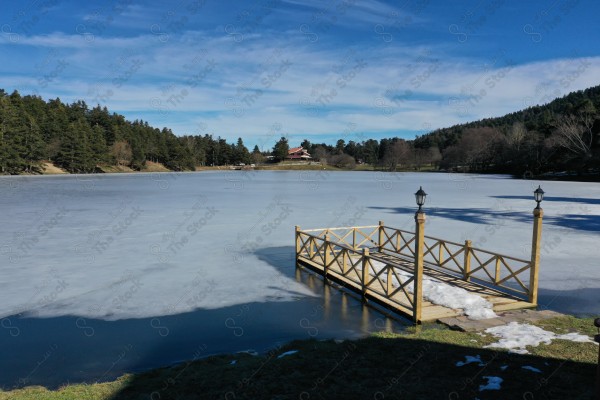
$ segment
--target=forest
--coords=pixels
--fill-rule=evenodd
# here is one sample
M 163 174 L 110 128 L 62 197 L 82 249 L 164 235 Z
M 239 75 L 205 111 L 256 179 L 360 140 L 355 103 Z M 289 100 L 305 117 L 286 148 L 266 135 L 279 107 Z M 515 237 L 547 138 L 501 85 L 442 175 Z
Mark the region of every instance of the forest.
M 411 140 L 393 138 L 377 140 L 369 139 L 358 141 L 339 139 L 335 145 L 312 143 L 307 139 L 299 143 L 318 161 L 341 168 L 352 169 L 361 164 L 384 170 L 436 170 L 490 173 L 508 173 L 517 176 L 539 176 L 543 174 L 565 174 L 600 178 L 600 85 L 581 91 L 574 92 L 541 106 L 535 106 L 497 118 L 486 119 L 436 130 Z M 45 160 L 74 173 L 100 172 L 99 165 L 121 165 L 141 171 L 148 161 L 157 162 L 174 171 L 191 170 L 204 165 L 226 165 L 282 161 L 290 145 L 284 136 L 274 146 L 273 151 L 263 152 L 256 145 L 250 153 L 240 137 L 235 144 L 209 134 L 176 136 L 169 128 L 158 129 L 141 120 L 129 121 L 122 116 L 98 105 L 90 109 L 82 100 L 67 105 L 58 98 L 46 101 L 37 96 L 22 96 L 16 91 L 10 94 L 0 89 L 0 174 L 39 173 L 41 162 Z
M 229 144 L 223 139 L 210 136 L 177 136 L 168 128 L 158 129 L 141 120 L 127 121 L 124 116 L 109 112 L 106 107 L 97 106 L 91 109 L 82 100 L 66 105 L 58 99 L 46 101 L 37 96 L 22 96 L 16 91 L 9 95 L 0 89 L 0 174 L 39 173 L 41 160 L 48 160 L 72 173 L 85 173 L 100 172 L 98 165 L 124 165 L 140 171 L 148 161 L 159 162 L 173 171 L 194 170 L 196 165 L 223 165 L 251 161 L 251 156 L 241 138 L 234 144 Z
M 495 173 L 507 173 L 519 177 L 548 176 L 585 176 L 591 179 L 600 180 L 600 85 L 584 90 L 571 93 L 545 105 L 532 107 L 497 118 L 490 118 L 437 130 L 410 140 L 396 138 L 377 140 L 371 139 L 358 143 L 341 139 L 333 146 L 311 144 L 305 140 L 302 145 L 318 158 L 325 159 L 334 165 L 351 168 L 355 162 L 371 164 L 385 170 L 438 170 L 462 172 Z

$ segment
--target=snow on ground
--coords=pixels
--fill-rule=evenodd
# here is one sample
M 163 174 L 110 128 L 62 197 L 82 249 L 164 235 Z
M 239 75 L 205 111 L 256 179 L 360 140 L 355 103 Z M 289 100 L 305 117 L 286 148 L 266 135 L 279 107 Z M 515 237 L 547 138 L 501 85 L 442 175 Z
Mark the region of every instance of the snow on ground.
M 487 384 L 479 386 L 479 391 L 490 390 L 500 390 L 501 388 L 501 384 L 503 381 L 503 379 L 499 377 L 491 376 L 483 376 L 484 379 L 487 379 Z
M 458 361 L 456 364 L 457 367 L 461 367 L 472 363 L 478 363 L 479 366 L 485 366 L 480 357 L 480 355 L 475 356 L 471 356 L 467 355 L 466 357 L 465 355 L 465 361 Z
M 471 293 L 464 289 L 450 285 L 431 277 L 423 276 L 423 297 L 427 300 L 435 304 L 455 309 L 463 310 L 463 312 L 469 319 L 478 320 L 492 318 L 497 316 L 492 309 L 493 305 L 482 297 Z M 372 259 L 371 263 L 375 271 L 380 271 L 386 264 Z M 401 270 L 396 270 L 398 274 L 404 281 L 412 277 L 412 274 Z M 400 285 L 397 278 L 393 277 L 393 285 L 398 286 Z M 411 284 L 406 289 L 411 293 L 413 292 Z M 382 275 L 381 279 L 385 282 L 387 278 Z
M 285 357 L 291 355 L 298 353 L 298 350 L 292 350 L 285 352 L 277 356 L 279 357 L 276 358 L 280 359 Z
M 500 339 L 498 342 L 485 346 L 489 348 L 495 348 L 508 349 L 510 352 L 520 354 L 528 354 L 527 346 L 537 347 L 540 343 L 549 344 L 555 339 L 567 340 L 577 342 L 586 342 L 595 343 L 590 337 L 576 333 L 560 334 L 553 333 L 536 326 L 527 324 L 523 324 L 516 322 L 512 322 L 508 324 L 487 329 L 484 331 Z
M 537 368 L 530 366 L 523 366 L 520 368 L 527 370 L 537 373 L 542 373 L 542 371 Z

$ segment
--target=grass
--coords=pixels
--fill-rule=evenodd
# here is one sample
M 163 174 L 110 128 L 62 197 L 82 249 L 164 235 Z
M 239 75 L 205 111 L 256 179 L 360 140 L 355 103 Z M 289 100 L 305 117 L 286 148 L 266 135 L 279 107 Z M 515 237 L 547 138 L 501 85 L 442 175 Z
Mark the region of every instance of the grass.
M 142 170 L 142 172 L 173 172 L 167 168 L 161 163 L 149 161 L 146 161 L 145 167 Z
M 126 375 L 113 382 L 85 385 L 69 385 L 53 392 L 39 387 L 31 387 L 0 393 L 0 400 L 47 400 L 96 399 L 100 400 L 143 399 L 359 399 L 520 399 L 554 398 L 559 399 L 591 399 L 592 395 L 598 349 L 595 344 L 556 340 L 551 344 L 529 349 L 531 355 L 518 355 L 483 347 L 496 341 L 492 336 L 454 331 L 436 324 L 426 324 L 402 334 L 378 333 L 359 341 L 295 341 L 261 356 L 238 354 L 217 356 L 134 375 Z M 574 331 L 591 335 L 595 333 L 592 320 L 565 317 L 536 323 L 543 328 L 559 333 Z M 479 391 L 479 387 L 487 382 L 486 376 L 502 376 L 502 391 Z M 465 360 L 465 355 L 480 356 L 485 365 L 475 363 L 457 367 L 456 362 Z M 290 349 L 299 351 L 282 358 L 277 357 Z M 538 368 L 542 373 L 525 370 L 523 366 Z
M 131 168 L 127 166 L 115 165 L 99 165 L 98 168 L 100 170 L 104 173 L 126 173 L 137 172 Z
M 5 400 L 92 400 L 98 400 L 113 399 L 127 384 L 127 380 L 131 376 L 126 376 L 112 382 L 93 384 L 75 384 L 66 386 L 55 391 L 50 391 L 43 387 L 37 386 L 31 386 L 23 389 L 7 392 L 0 391 L 0 399 Z

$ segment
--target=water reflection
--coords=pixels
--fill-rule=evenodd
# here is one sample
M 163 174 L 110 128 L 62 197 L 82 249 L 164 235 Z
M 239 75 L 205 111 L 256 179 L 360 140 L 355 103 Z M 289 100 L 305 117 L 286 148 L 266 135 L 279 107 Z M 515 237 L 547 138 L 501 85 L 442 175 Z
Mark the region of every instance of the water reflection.
M 376 331 L 395 332 L 400 332 L 412 323 L 405 318 L 382 308 L 374 303 L 364 303 L 360 295 L 345 290 L 339 285 L 323 278 L 315 273 L 301 267 L 297 267 L 295 273 L 295 278 L 297 282 L 307 285 L 313 292 L 322 295 L 322 303 L 314 308 L 313 318 L 317 313 L 321 314 L 322 322 L 341 321 L 343 322 L 354 321 L 360 316 L 360 329 L 365 335 Z

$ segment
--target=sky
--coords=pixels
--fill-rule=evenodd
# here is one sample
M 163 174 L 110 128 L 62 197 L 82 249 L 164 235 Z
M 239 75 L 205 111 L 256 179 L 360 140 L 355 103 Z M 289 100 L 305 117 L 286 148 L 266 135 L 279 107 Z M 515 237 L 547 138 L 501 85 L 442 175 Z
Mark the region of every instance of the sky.
M 67 103 L 84 100 L 90 108 L 99 104 L 132 120 L 141 119 L 158 128 L 168 127 L 176 134 L 217 135 L 233 143 L 240 136 L 247 146 L 269 150 L 282 135 L 287 137 L 293 147 L 304 140 L 334 144 L 337 139 L 360 141 L 388 137 L 412 138 L 438 128 L 517 111 L 600 83 L 600 3 L 595 0 L 508 1 L 504 0 L 439 1 L 435 0 L 267 0 L 251 1 L 213 0 L 119 0 L 97 1 L 51 0 L 16 0 L 0 4 L 0 88 L 49 99 L 58 98 Z

